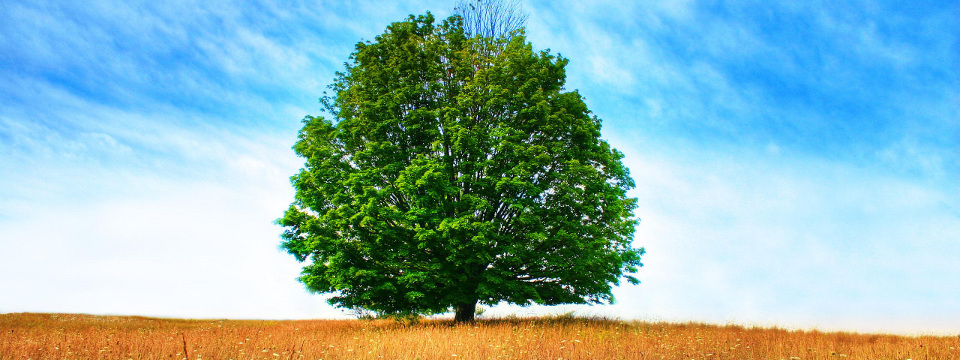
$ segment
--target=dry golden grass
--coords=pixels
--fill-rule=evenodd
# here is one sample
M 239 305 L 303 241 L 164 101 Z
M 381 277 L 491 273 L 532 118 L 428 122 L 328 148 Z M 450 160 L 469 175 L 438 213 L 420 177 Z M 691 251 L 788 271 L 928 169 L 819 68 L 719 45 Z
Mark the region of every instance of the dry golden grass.
M 288 321 L 189 320 L 61 314 L 0 314 L 0 359 L 354 359 L 960 359 L 960 336 L 905 336 L 810 332 L 728 326 L 634 322 L 568 318 L 486 320 L 467 325 L 454 325 L 449 321 L 431 320 L 413 324 L 403 324 L 388 320 L 310 320 Z

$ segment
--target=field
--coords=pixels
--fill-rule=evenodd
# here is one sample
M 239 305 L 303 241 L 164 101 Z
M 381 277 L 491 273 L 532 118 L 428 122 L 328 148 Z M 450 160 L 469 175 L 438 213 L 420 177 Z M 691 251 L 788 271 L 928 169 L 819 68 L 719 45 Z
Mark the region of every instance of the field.
M 631 322 L 563 317 L 552 318 L 483 320 L 472 324 L 457 325 L 445 320 L 427 320 L 416 323 L 401 323 L 390 320 L 301 320 L 293 321 L 193 320 L 60 314 L 0 314 L 0 359 L 378 359 L 960 359 L 960 336 L 904 336 L 819 332 L 717 325 Z

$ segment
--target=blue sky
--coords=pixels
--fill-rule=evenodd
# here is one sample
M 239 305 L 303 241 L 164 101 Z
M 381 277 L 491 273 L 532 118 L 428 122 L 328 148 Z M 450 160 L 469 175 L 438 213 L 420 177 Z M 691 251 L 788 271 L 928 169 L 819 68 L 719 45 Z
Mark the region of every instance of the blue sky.
M 533 46 L 569 57 L 567 89 L 581 91 L 592 111 L 604 121 L 604 137 L 623 152 L 638 186 L 631 194 L 639 199 L 636 244 L 647 249 L 639 285 L 617 288 L 614 306 L 539 308 L 497 307 L 492 314 L 570 312 L 652 320 L 726 322 L 790 327 L 871 331 L 960 333 L 960 184 L 960 5 L 944 1 L 760 2 L 560 2 L 530 0 L 527 35 Z M 305 114 L 320 115 L 318 98 L 358 41 L 372 39 L 391 22 L 429 10 L 443 18 L 454 5 L 450 1 L 271 3 L 254 2 L 12 1 L 0 4 L 0 145 L 0 312 L 71 312 L 214 318 L 305 318 L 345 316 L 294 281 L 300 265 L 278 249 L 280 228 L 272 224 L 293 198 L 288 179 L 301 165 L 290 149 Z

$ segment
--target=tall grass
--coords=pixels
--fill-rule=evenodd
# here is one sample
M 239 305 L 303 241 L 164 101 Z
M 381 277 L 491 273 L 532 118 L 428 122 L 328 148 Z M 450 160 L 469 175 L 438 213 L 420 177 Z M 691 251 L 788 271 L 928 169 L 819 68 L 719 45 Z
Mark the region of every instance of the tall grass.
M 807 331 L 710 325 L 695 323 L 680 324 L 618 321 L 564 317 L 533 319 L 501 319 L 458 325 L 442 320 L 429 320 L 408 324 L 387 320 L 304 320 L 290 321 L 192 320 L 62 314 L 27 314 L 0 314 L 0 359 L 378 359 L 960 359 L 960 336 L 904 336 Z

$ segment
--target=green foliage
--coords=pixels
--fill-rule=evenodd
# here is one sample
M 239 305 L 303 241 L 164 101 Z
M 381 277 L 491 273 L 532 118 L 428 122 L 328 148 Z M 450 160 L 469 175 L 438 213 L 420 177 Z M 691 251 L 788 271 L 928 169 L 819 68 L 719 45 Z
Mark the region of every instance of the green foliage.
M 372 42 L 361 42 L 331 87 L 333 94 L 322 101 L 335 120 L 307 116 L 294 149 L 307 163 L 292 179 L 296 199 L 277 224 L 284 226 L 282 247 L 305 264 L 300 280 L 313 292 L 335 294 L 329 302 L 342 307 L 367 309 L 383 314 L 428 314 L 468 308 L 472 319 L 475 304 L 530 304 L 597 303 L 613 301 L 610 288 L 624 278 L 632 282 L 644 249 L 630 246 L 637 220 L 631 216 L 637 200 L 625 195 L 635 184 L 620 159 L 624 156 L 600 138 L 601 121 L 591 114 L 578 92 L 564 92 L 566 59 L 533 49 L 521 33 L 499 39 L 466 36 L 457 16 L 436 24 L 431 13 L 392 24 Z

